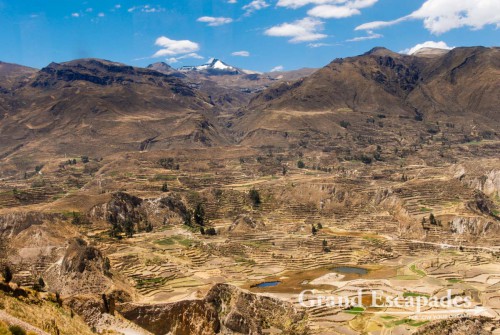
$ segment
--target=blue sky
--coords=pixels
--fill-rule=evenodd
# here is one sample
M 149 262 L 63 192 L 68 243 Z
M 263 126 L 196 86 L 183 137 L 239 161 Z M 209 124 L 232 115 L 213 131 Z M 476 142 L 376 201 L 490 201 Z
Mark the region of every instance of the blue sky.
M 494 0 L 171 0 L 167 1 L 105 0 L 0 0 L 0 60 L 41 68 L 53 61 L 59 62 L 88 57 L 102 58 L 137 66 L 145 66 L 156 61 L 166 61 L 175 67 L 201 64 L 211 57 L 217 57 L 232 65 L 263 72 L 278 69 L 290 70 L 305 67 L 320 67 L 339 57 L 358 55 L 376 46 L 383 46 L 395 51 L 410 51 L 415 46 L 421 44 L 445 47 L 481 45 L 498 47 L 500 28 L 500 0 Z

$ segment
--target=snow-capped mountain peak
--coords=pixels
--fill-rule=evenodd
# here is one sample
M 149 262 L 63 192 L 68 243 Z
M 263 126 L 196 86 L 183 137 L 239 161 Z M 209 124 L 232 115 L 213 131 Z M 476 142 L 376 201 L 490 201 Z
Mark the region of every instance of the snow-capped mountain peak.
M 189 71 L 208 72 L 212 74 L 240 74 L 245 72 L 235 67 L 229 65 L 220 60 L 215 58 L 211 58 L 208 62 L 202 65 L 198 66 L 185 66 L 179 69 L 181 71 Z

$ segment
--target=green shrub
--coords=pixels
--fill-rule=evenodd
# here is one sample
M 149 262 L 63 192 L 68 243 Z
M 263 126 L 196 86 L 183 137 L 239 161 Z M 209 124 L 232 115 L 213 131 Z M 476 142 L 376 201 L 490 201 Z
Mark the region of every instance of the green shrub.
M 340 121 L 340 126 L 344 128 L 348 128 L 350 125 L 351 124 L 347 121 L 344 120 Z
M 19 326 L 15 325 L 11 325 L 10 327 L 9 325 L 9 330 L 12 334 L 13 335 L 26 335 L 26 331 L 22 328 Z
M 194 215 L 195 223 L 201 226 L 203 226 L 205 223 L 205 211 L 203 205 L 204 204 L 199 203 L 196 207 L 194 213 Z

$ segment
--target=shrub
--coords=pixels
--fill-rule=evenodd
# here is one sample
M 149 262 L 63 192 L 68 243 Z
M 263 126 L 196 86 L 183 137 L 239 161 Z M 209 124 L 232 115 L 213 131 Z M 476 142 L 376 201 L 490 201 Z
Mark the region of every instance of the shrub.
M 81 159 L 82 163 L 86 164 L 87 163 L 89 162 L 89 157 L 87 156 L 81 156 Z
M 364 155 L 361 156 L 361 161 L 365 164 L 371 164 L 372 162 L 372 158 L 368 156 Z
M 79 225 L 90 224 L 90 222 L 85 216 L 78 212 L 72 212 L 72 218 L 71 223 L 74 225 Z
M 208 235 L 213 236 L 217 235 L 216 229 L 212 227 L 211 227 L 207 229 L 206 228 L 205 234 Z
M 348 128 L 350 125 L 351 124 L 347 121 L 345 120 L 341 120 L 343 121 L 340 121 L 340 126 L 344 128 Z
M 300 159 L 297 163 L 297 167 L 300 169 L 304 169 L 306 167 L 305 163 L 301 160 Z
M 145 227 L 145 231 L 148 232 L 152 232 L 153 230 L 153 226 L 151 222 L 147 221 L 146 220 Z
M 9 331 L 10 331 L 12 335 L 26 335 L 26 331 L 22 328 L 19 326 L 15 325 L 11 325 L 10 327 L 9 325 Z
M 159 165 L 165 169 L 167 169 L 174 170 L 174 169 L 178 170 L 178 165 L 175 164 L 173 158 L 163 158 L 159 160 Z

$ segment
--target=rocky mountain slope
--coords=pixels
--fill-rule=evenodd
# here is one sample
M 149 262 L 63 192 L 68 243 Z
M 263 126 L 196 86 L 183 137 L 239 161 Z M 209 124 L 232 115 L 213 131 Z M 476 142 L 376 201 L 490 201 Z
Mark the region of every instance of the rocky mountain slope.
M 383 48 L 376 48 L 361 56 L 338 59 L 306 78 L 289 82 L 283 82 L 257 94 L 250 102 L 243 117 L 234 122 L 236 131 L 244 142 L 258 143 L 258 138 L 274 138 L 269 142 L 282 143 L 299 142 L 304 136 L 315 139 L 318 145 L 327 144 L 329 138 L 344 134 L 375 137 L 382 134 L 385 140 L 395 143 L 397 137 L 404 141 L 405 133 L 419 138 L 419 133 L 446 133 L 446 127 L 455 139 L 477 135 L 493 138 L 500 121 L 498 106 L 500 95 L 498 80 L 500 73 L 500 48 L 458 48 L 431 58 L 398 54 Z M 464 129 L 460 134 L 450 129 Z
M 5 158 L 13 154 L 22 155 L 29 153 L 63 156 L 97 155 L 102 156 L 115 152 L 146 150 L 154 143 L 158 148 L 221 145 L 228 142 L 216 126 L 213 111 L 213 105 L 207 96 L 178 78 L 155 71 L 137 68 L 101 60 L 86 59 L 59 64 L 53 63 L 41 70 L 28 81 L 16 89 L 8 93 L 0 126 L 0 156 Z

